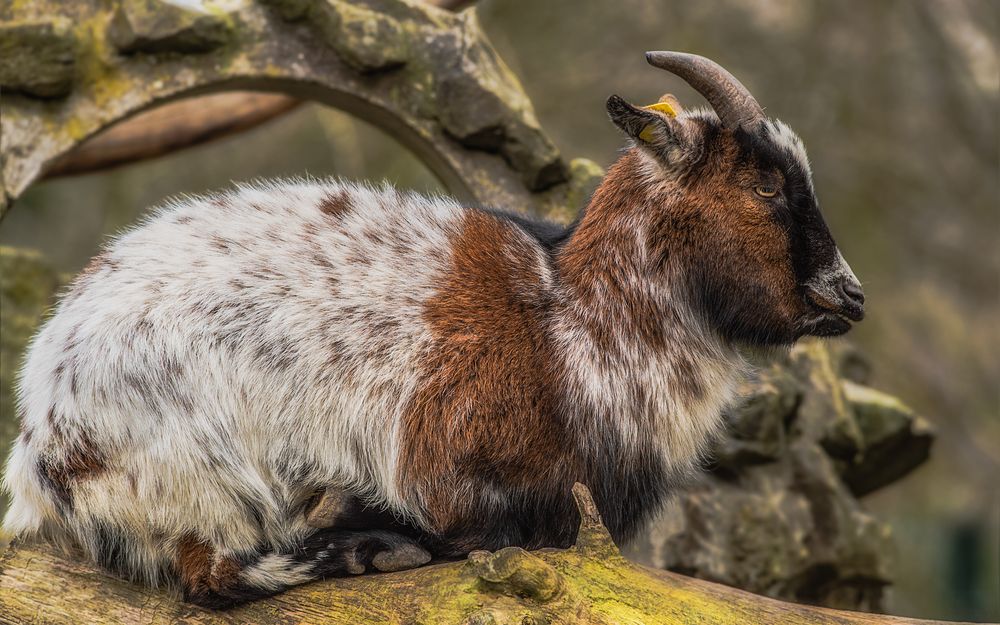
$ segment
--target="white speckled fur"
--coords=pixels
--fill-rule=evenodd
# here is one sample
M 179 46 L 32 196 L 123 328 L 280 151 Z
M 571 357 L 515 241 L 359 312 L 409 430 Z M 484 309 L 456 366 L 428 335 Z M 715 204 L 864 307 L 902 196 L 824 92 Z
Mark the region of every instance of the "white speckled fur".
M 461 209 L 455 202 L 332 182 L 296 182 L 244 187 L 225 195 L 174 202 L 108 246 L 105 267 L 79 280 L 32 342 L 21 376 L 18 396 L 25 427 L 34 431 L 30 443 L 17 442 L 6 471 L 6 487 L 14 497 L 4 528 L 17 534 L 36 533 L 58 518 L 54 502 L 37 477 L 36 460 L 62 445 L 48 422 L 49 411 L 70 437 L 83 425 L 99 448 L 108 451 L 111 470 L 74 488 L 74 534 L 85 546 L 95 524 L 109 522 L 145 539 L 135 564 L 151 578 L 172 555 L 177 539 L 191 529 L 212 537 L 220 551 L 248 549 L 265 539 L 291 545 L 306 529 L 299 518 L 286 518 L 285 511 L 319 484 L 342 484 L 405 516 L 414 514 L 402 504 L 395 483 L 398 416 L 416 381 L 417 361 L 429 338 L 418 310 L 448 258 L 448 235 Z M 338 218 L 339 227 L 324 226 L 320 201 L 344 188 L 354 209 Z M 240 501 L 257 503 L 260 525 Z M 378 236 L 391 236 L 398 245 L 372 241 Z M 136 480 L 133 493 L 123 475 Z

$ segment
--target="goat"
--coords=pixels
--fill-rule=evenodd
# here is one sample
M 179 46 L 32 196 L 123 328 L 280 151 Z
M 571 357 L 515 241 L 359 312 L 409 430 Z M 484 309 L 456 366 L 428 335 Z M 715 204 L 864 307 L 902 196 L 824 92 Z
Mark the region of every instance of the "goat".
M 735 77 L 707 58 L 675 52 L 650 52 L 646 60 L 683 78 L 706 98 L 715 111 L 683 111 L 673 96 L 641 108 L 612 95 L 607 113 L 631 141 L 574 223 L 565 227 L 491 209 L 465 207 L 455 201 L 329 180 L 263 183 L 170 204 L 107 246 L 75 280 L 29 346 L 18 389 L 21 429 L 7 466 L 4 486 L 13 497 L 4 528 L 19 536 L 77 545 L 98 564 L 131 580 L 179 585 L 190 602 L 220 609 L 320 578 L 410 567 L 484 548 L 568 546 L 579 519 L 569 491 L 576 480 L 590 485 L 610 532 L 619 541 L 632 537 L 698 460 L 745 368 L 741 347 L 789 345 L 804 335 L 839 336 L 863 317 L 863 293 L 823 222 L 802 143 L 784 123 L 769 118 Z

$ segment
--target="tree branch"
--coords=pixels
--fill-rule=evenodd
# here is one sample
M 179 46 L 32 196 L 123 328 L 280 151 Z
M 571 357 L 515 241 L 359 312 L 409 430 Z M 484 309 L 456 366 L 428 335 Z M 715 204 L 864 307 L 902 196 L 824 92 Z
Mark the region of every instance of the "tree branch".
M 181 602 L 167 591 L 146 589 L 105 575 L 74 558 L 61 556 L 46 548 L 8 546 L 0 562 L 0 623 L 42 622 L 55 625 L 121 623 L 211 625 L 245 623 L 380 624 L 384 623 L 477 625 L 514 623 L 589 624 L 632 623 L 671 625 L 844 625 L 933 624 L 927 621 L 818 608 L 777 601 L 713 583 L 632 564 L 621 556 L 600 520 L 589 490 L 577 483 L 573 491 L 583 520 L 576 546 L 566 550 L 546 549 L 530 553 L 512 546 L 493 553 L 473 552 L 467 561 L 438 564 L 403 572 L 330 580 L 301 587 L 268 600 L 260 601 L 226 612 L 209 612 Z

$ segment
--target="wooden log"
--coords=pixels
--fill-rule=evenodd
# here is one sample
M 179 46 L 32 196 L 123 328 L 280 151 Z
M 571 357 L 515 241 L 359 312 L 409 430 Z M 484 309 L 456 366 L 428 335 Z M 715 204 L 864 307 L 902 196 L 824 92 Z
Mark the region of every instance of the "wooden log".
M 573 488 L 582 517 L 576 545 L 568 550 L 545 549 L 530 553 L 518 548 L 505 548 L 495 553 L 473 552 L 467 561 L 437 564 L 403 572 L 330 580 L 297 588 L 278 596 L 224 612 L 206 611 L 182 602 L 170 591 L 146 589 L 108 576 L 72 557 L 59 555 L 47 548 L 9 545 L 0 559 L 0 623 L 103 624 L 119 623 L 209 625 L 290 623 L 324 625 L 342 624 L 471 625 L 537 624 L 566 625 L 598 624 L 687 625 L 928 625 L 939 622 L 826 609 L 781 602 L 717 584 L 635 565 L 623 558 L 600 519 L 588 490 L 580 484 Z

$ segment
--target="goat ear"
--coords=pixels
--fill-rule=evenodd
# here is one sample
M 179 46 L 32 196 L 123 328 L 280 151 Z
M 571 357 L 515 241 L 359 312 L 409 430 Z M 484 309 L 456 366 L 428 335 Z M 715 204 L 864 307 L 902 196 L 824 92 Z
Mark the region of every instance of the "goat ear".
M 665 95 L 658 103 L 645 107 L 635 107 L 619 96 L 613 94 L 607 101 L 606 105 L 609 116 L 616 126 L 635 141 L 637 145 L 648 149 L 664 160 L 671 161 L 675 160 L 680 152 L 682 132 L 680 123 L 675 118 L 680 110 L 679 102 L 672 95 Z

